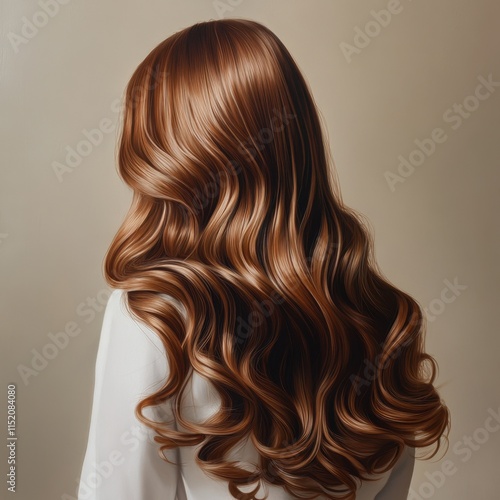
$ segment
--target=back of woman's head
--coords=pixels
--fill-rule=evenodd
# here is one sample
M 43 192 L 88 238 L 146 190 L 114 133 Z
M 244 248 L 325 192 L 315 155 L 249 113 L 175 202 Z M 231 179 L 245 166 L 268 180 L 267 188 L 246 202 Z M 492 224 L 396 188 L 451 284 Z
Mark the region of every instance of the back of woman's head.
M 168 353 L 170 374 L 163 388 L 138 404 L 137 417 L 157 431 L 161 450 L 203 443 L 197 457 L 203 470 L 229 482 L 230 493 L 237 497 L 237 486 L 261 479 L 281 486 L 303 498 L 320 493 L 330 498 L 354 498 L 355 479 L 391 469 L 405 447 L 437 446 L 449 425 L 449 413 L 433 384 L 438 368 L 433 358 L 424 352 L 425 321 L 417 301 L 385 280 L 374 261 L 371 236 L 361 217 L 343 204 L 313 98 L 289 52 L 270 30 L 254 21 L 229 19 L 199 23 L 172 35 L 153 49 L 135 71 L 127 87 L 118 156 L 119 173 L 134 193 L 131 207 L 106 256 L 105 271 L 109 285 L 127 290 L 130 310 L 158 333 Z M 221 411 L 203 423 L 184 420 L 179 406 L 190 367 L 213 383 L 222 401 Z M 260 466 L 253 473 L 223 459 L 227 451 L 248 434 L 260 455 Z M 175 417 L 188 432 L 178 432 L 144 417 L 142 409 L 171 399 Z M 346 496 L 328 496 L 328 488 L 343 486 Z M 160 294 L 166 294 L 177 300 L 165 301 Z M 186 316 L 175 305 L 180 301 Z M 237 498 L 253 498 L 249 493 Z

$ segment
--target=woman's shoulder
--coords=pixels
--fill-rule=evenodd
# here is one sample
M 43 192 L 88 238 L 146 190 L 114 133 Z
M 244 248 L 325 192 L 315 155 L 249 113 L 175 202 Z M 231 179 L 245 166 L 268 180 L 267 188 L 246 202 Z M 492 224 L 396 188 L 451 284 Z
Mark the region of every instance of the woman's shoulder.
M 145 357 L 144 361 L 151 357 L 164 356 L 164 349 L 162 341 L 156 332 L 148 325 L 130 310 L 127 300 L 127 291 L 120 288 L 115 288 L 110 294 L 105 309 L 101 334 L 101 342 L 117 353 L 125 358 L 138 360 Z

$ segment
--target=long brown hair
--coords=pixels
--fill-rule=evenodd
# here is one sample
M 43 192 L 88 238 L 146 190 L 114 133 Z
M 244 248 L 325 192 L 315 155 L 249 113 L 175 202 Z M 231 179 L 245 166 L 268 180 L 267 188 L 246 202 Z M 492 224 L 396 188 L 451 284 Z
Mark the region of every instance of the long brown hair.
M 168 356 L 170 372 L 163 388 L 141 401 L 135 410 L 138 418 L 156 431 L 160 456 L 165 449 L 201 444 L 196 461 L 208 474 L 227 481 L 233 497 L 253 500 L 255 493 L 242 493 L 237 486 L 264 480 L 305 499 L 321 493 L 329 498 L 354 499 L 355 478 L 370 480 L 369 475 L 387 471 L 396 463 L 405 446 L 426 447 L 436 443 L 435 455 L 450 424 L 448 410 L 434 386 L 438 363 L 424 351 L 425 321 L 418 302 L 385 279 L 374 261 L 369 225 L 342 201 L 316 106 L 302 73 L 281 41 L 267 27 L 250 20 L 225 19 L 198 23 L 170 36 L 154 48 L 134 72 L 126 88 L 122 129 L 118 145 L 118 168 L 123 181 L 134 190 L 132 204 L 105 257 L 105 277 L 112 287 L 127 290 L 129 311 L 160 335 Z M 221 411 L 202 423 L 184 421 L 179 404 L 190 368 L 213 383 L 222 401 Z M 252 472 L 223 459 L 228 450 L 249 434 L 260 456 L 259 468 Z M 188 431 L 182 432 L 144 417 L 143 409 L 166 402 L 171 397 L 175 419 Z

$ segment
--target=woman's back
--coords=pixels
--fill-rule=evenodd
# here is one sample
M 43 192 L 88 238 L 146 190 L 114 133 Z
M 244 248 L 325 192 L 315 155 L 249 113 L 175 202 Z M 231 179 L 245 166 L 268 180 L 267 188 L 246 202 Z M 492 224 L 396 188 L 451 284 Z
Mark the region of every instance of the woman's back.
M 228 494 L 226 483 L 213 480 L 207 477 L 197 465 L 195 459 L 200 445 L 192 447 L 183 447 L 179 449 L 181 465 L 179 471 L 180 475 L 178 481 L 178 500 L 200 500 L 207 499 L 234 500 L 232 496 Z M 399 460 L 392 469 L 380 475 L 378 479 L 372 482 L 363 482 L 356 494 L 356 500 L 406 500 L 413 472 L 415 458 L 413 448 L 405 448 Z M 182 413 L 191 421 L 200 422 L 216 413 L 220 403 L 220 399 L 210 382 L 193 371 L 182 407 Z M 248 436 L 241 440 L 240 444 L 228 453 L 228 460 L 234 460 L 245 464 L 258 463 L 258 453 Z M 268 500 L 294 500 L 298 498 L 285 491 L 282 487 L 267 483 L 266 487 L 269 493 Z M 257 498 L 263 498 L 264 489 L 257 490 Z M 249 492 L 254 487 L 239 487 L 243 492 Z M 326 497 L 318 497 L 317 500 L 326 500 Z M 177 424 L 177 428 L 183 427 Z
M 234 500 L 232 496 L 228 494 L 226 483 L 207 477 L 196 463 L 196 457 L 200 445 L 190 447 L 183 447 L 179 449 L 180 457 L 180 464 L 177 494 L 179 500 L 200 500 L 209 499 Z M 413 448 L 406 448 L 394 468 L 382 474 L 374 482 L 363 482 L 356 494 L 356 500 L 406 500 L 413 472 L 415 458 Z M 191 377 L 185 399 L 181 406 L 183 414 L 191 421 L 200 422 L 216 413 L 220 400 L 211 383 L 194 372 Z M 258 453 L 248 436 L 241 440 L 240 444 L 228 453 L 228 460 L 234 460 L 245 464 L 258 463 Z M 269 493 L 268 500 L 296 500 L 297 497 L 285 491 L 283 487 L 270 484 L 265 484 Z M 258 498 L 262 498 L 265 490 L 261 488 L 256 494 Z M 239 488 L 246 493 L 254 488 L 249 486 Z M 317 500 L 326 500 L 326 497 L 317 497 Z M 177 424 L 178 429 L 183 427 Z
M 126 303 L 126 291 L 116 289 L 111 295 L 106 308 L 99 344 L 95 376 L 95 392 L 91 420 L 91 429 L 82 471 L 78 500 L 232 500 L 225 482 L 207 476 L 195 462 L 200 445 L 183 447 L 166 453 L 167 458 L 178 464 L 168 464 L 159 457 L 156 444 L 148 428 L 135 421 L 134 412 L 135 405 L 143 395 L 160 386 L 170 371 L 164 347 L 153 330 L 130 315 Z M 357 492 L 356 500 L 397 500 L 406 499 L 414 465 L 413 449 L 407 448 L 403 453 L 396 465 L 373 482 L 364 482 Z M 196 372 L 191 373 L 181 407 L 184 418 L 199 423 L 220 411 L 220 399 L 212 384 Z M 258 453 L 248 436 L 230 451 L 227 458 L 249 466 L 258 462 Z M 171 421 L 172 428 L 178 430 L 182 427 L 174 419 L 170 402 L 156 406 L 150 414 L 157 421 Z M 296 498 L 279 486 L 267 483 L 268 500 L 292 500 Z M 251 491 L 251 486 L 242 486 L 241 491 Z M 262 499 L 264 490 L 260 489 L 256 495 Z M 164 295 L 165 300 L 173 300 Z

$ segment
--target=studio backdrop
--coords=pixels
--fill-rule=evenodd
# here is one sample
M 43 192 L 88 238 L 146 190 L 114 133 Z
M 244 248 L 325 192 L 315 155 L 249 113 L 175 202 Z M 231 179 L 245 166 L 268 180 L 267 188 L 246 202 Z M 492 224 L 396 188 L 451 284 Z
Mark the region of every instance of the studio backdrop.
M 449 445 L 431 460 L 416 460 L 409 499 L 490 500 L 498 497 L 500 442 L 498 295 L 500 242 L 498 228 L 499 202 L 500 58 L 500 4 L 492 0 L 442 0 L 433 2 L 412 0 L 273 0 L 192 0 L 119 0 L 1 0 L 0 9 L 2 39 L 0 66 L 1 136 L 0 229 L 0 286 L 2 411 L 1 498 L 75 500 L 89 428 L 96 356 L 104 309 L 111 292 L 101 273 L 104 255 L 130 204 L 132 194 L 117 175 L 115 152 L 125 86 L 135 68 L 153 47 L 171 34 L 198 21 L 233 17 L 260 21 L 276 33 L 294 56 L 313 92 L 329 142 L 344 202 L 367 217 L 374 234 L 376 260 L 387 279 L 419 301 L 427 319 L 426 349 L 437 360 L 440 372 L 435 382 L 452 415 Z

